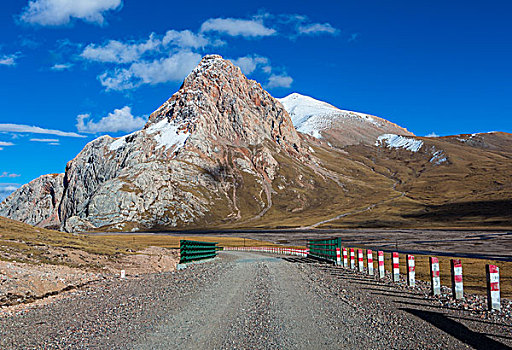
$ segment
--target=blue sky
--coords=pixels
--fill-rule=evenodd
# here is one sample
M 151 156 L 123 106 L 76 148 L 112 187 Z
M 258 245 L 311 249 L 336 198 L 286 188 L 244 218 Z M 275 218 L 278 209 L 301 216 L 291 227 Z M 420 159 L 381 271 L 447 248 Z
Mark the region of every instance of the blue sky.
M 421 136 L 433 133 L 440 135 L 491 131 L 495 130 L 512 132 L 512 68 L 512 30 L 510 24 L 512 5 L 509 1 L 313 1 L 294 2 L 282 1 L 205 1 L 173 2 L 162 0 L 128 1 L 122 0 L 16 0 L 1 2 L 0 18 L 0 197 L 42 174 L 63 172 L 66 164 L 90 141 L 103 134 L 119 136 L 141 127 L 146 117 L 178 89 L 183 79 L 204 54 L 217 53 L 236 62 L 249 77 L 257 80 L 277 98 L 297 91 L 328 102 L 342 108 L 373 114 L 390 120 Z

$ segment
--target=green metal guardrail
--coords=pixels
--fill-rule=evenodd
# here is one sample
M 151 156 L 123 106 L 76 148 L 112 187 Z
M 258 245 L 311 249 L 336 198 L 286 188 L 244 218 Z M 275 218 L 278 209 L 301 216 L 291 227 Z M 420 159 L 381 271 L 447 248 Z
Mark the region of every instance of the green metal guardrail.
M 180 264 L 186 263 L 198 260 L 213 258 L 217 256 L 217 252 L 220 247 L 215 246 L 219 243 L 210 242 L 206 242 L 185 240 L 180 240 Z
M 308 240 L 309 256 L 335 263 L 336 263 L 336 248 L 340 248 L 341 252 L 341 238 L 329 238 L 331 239 L 315 240 Z

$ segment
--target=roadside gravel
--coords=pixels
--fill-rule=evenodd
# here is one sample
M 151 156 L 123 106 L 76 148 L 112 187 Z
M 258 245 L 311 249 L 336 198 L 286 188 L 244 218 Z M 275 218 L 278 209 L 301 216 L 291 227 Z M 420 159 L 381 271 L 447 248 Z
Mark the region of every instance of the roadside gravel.
M 123 280 L 106 280 L 73 292 L 67 298 L 8 317 L 0 318 L 0 349 L 240 349 L 324 349 L 357 348 L 373 349 L 392 348 L 454 349 L 465 348 L 505 349 L 512 344 L 512 321 L 505 319 L 493 320 L 479 318 L 469 311 L 442 308 L 439 303 L 425 298 L 421 291 L 412 291 L 353 272 L 304 259 L 293 259 L 243 252 L 224 252 L 214 261 L 190 266 L 177 273 L 161 273 Z

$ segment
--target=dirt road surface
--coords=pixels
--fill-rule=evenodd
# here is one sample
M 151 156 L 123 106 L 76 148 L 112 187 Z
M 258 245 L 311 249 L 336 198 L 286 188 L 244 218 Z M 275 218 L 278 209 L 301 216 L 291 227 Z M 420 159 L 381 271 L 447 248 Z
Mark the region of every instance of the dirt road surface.
M 475 317 L 465 311 L 442 309 L 411 291 L 404 291 L 376 280 L 361 277 L 354 273 L 302 258 L 285 258 L 246 252 L 223 252 L 218 259 L 202 264 L 192 265 L 179 272 L 154 274 L 131 279 L 106 281 L 77 291 L 51 304 L 31 309 L 19 314 L 0 318 L 0 349 L 7 349 L 304 349 L 380 349 L 384 348 L 457 349 L 463 348 L 490 349 L 506 349 L 512 346 L 512 319 L 496 323 Z

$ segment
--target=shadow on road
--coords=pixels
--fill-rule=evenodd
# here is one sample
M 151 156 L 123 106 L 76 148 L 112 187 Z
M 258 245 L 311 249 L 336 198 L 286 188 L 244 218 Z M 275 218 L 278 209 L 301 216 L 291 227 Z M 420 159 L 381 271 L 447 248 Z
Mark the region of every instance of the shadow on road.
M 488 334 L 476 332 L 471 330 L 462 324 L 451 319 L 442 314 L 437 312 L 420 310 L 408 308 L 400 308 L 400 310 L 407 312 L 429 323 L 466 344 L 480 350 L 503 349 L 512 349 L 512 348 L 489 337 Z
M 280 258 L 283 259 L 285 261 L 293 263 L 299 263 L 316 264 L 323 263 L 320 261 L 315 259 L 302 257 L 284 257 Z

